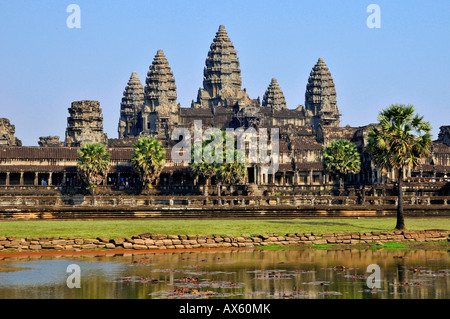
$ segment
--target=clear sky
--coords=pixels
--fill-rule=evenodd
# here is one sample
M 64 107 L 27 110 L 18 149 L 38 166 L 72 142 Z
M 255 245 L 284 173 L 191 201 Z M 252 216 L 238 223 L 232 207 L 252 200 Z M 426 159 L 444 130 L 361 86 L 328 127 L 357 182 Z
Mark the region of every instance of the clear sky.
M 179 102 L 182 107 L 189 107 L 202 83 L 206 56 L 219 25 L 224 24 L 238 54 L 242 71 L 243 86 L 252 98 L 262 97 L 272 77 L 277 78 L 286 98 L 289 109 L 304 103 L 304 95 L 309 73 L 319 57 L 323 57 L 335 81 L 339 108 L 342 114 L 341 125 L 361 126 L 376 122 L 376 117 L 381 109 L 395 103 L 410 104 L 432 124 L 435 139 L 441 125 L 450 125 L 450 67 L 450 4 L 448 0 L 418 1 L 345 0 L 284 1 L 280 0 L 176 0 L 142 1 L 92 0 L 48 1 L 0 0 L 0 117 L 7 117 L 16 127 L 16 135 L 26 145 L 37 145 L 39 136 L 58 135 L 64 140 L 68 111 L 72 101 L 85 100 L 98 100 L 103 110 L 104 129 L 110 138 L 118 138 L 117 130 L 122 94 L 132 71 L 136 71 L 143 85 L 149 67 L 158 49 L 163 49 L 175 76 Z M 73 3 L 79 5 L 81 12 L 81 28 L 68 29 L 66 7 Z M 368 28 L 366 21 L 370 14 L 366 10 L 371 3 L 379 5 L 381 12 L 381 28 Z

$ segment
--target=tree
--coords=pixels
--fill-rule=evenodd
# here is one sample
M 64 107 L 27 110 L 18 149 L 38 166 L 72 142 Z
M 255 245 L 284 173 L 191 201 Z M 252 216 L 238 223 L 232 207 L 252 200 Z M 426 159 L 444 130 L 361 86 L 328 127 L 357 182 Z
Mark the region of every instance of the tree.
M 204 140 L 202 143 L 198 142 L 192 146 L 191 161 L 190 167 L 192 175 L 205 178 L 205 190 L 204 195 L 208 196 L 207 187 L 213 177 L 216 177 L 219 197 L 222 184 L 231 185 L 239 182 L 245 177 L 246 171 L 244 154 L 240 151 L 235 149 L 227 149 L 227 139 L 229 144 L 235 145 L 234 137 L 228 135 L 226 131 L 222 132 L 213 132 L 208 139 Z
M 235 150 L 225 150 L 223 153 L 223 157 L 224 159 L 222 164 L 216 164 L 216 177 L 218 182 L 219 190 L 222 184 L 230 186 L 230 193 L 232 193 L 232 186 L 243 181 L 246 175 L 247 171 L 245 164 L 244 155 L 242 151 L 234 149 Z M 227 155 L 234 160 L 231 162 L 226 162 Z M 220 197 L 220 190 L 218 193 Z
M 196 177 L 201 177 L 205 180 L 204 191 L 204 196 L 208 196 L 208 191 L 207 189 L 211 182 L 211 178 L 217 174 L 217 162 L 212 158 L 216 156 L 216 150 L 212 143 L 218 136 L 213 133 L 210 138 L 201 142 L 195 142 L 192 146 L 190 168 L 191 174 Z
M 359 173 L 361 164 L 360 157 L 355 144 L 345 140 L 341 140 L 332 141 L 329 146 L 324 149 L 323 156 L 323 164 L 325 171 L 327 171 L 337 175 L 339 178 L 339 184 L 342 185 L 343 178 L 346 174 L 353 173 Z
M 95 188 L 106 178 L 109 166 L 110 154 L 106 150 L 105 144 L 97 143 L 85 143 L 78 151 L 77 170 L 79 173 L 82 180 L 88 185 L 87 188 L 93 195 L 95 192 Z
M 149 191 L 152 186 L 153 181 L 158 177 L 164 167 L 165 161 L 166 150 L 161 146 L 161 142 L 153 138 L 141 137 L 133 146 L 134 150 L 131 161 L 134 169 L 141 179 L 144 190 Z
M 416 115 L 414 106 L 410 105 L 399 105 L 395 104 L 381 111 L 378 117 L 379 125 L 371 129 L 368 136 L 368 148 L 375 163 L 379 168 L 383 169 L 396 171 L 397 175 L 398 187 L 397 223 L 395 228 L 399 230 L 405 229 L 403 209 L 403 170 L 407 167 L 416 168 L 420 163 L 420 158 L 429 156 L 431 147 L 431 126 L 429 122 L 423 120 L 423 116 Z

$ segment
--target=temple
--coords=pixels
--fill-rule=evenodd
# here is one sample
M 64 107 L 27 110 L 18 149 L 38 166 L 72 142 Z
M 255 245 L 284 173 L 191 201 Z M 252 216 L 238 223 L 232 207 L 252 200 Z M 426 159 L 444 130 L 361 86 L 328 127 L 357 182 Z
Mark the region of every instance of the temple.
M 176 163 L 170 157 L 170 150 L 174 143 L 170 137 L 174 129 L 181 127 L 193 131 L 194 121 L 201 121 L 203 129 L 212 128 L 254 128 L 258 133 L 260 129 L 278 128 L 280 132 L 278 172 L 271 174 L 265 173 L 258 164 L 248 164 L 246 181 L 247 193 L 261 194 L 265 191 L 280 191 L 293 194 L 307 191 L 313 193 L 327 192 L 333 187 L 333 178 L 323 170 L 322 151 L 332 140 L 343 139 L 356 143 L 361 156 L 361 171 L 357 174 L 347 174 L 346 183 L 357 187 L 382 183 L 393 177 L 392 172 L 382 172 L 373 163 L 367 150 L 367 136 L 372 124 L 357 127 L 341 126 L 341 115 L 339 111 L 335 86 L 331 73 L 323 58 L 319 58 L 313 67 L 307 80 L 304 105 L 289 107 L 278 80 L 269 76 L 267 90 L 262 93 L 263 99 L 250 97 L 242 86 L 240 63 L 234 46 L 225 28 L 222 24 L 217 31 L 207 54 L 203 74 L 203 85 L 189 107 L 182 107 L 177 101 L 177 90 L 174 73 L 163 51 L 158 49 L 149 68 L 144 87 L 136 72 L 132 72 L 124 90 L 120 108 L 117 139 L 108 138 L 103 131 L 103 116 L 99 101 L 76 101 L 71 104 L 64 141 L 60 141 L 58 136 L 39 137 L 39 146 L 23 146 L 15 136 L 15 127 L 6 119 L 0 119 L 0 185 L 34 185 L 76 186 L 80 179 L 76 171 L 77 148 L 87 142 L 98 142 L 106 144 L 111 155 L 111 168 L 105 186 L 115 186 L 123 180 L 129 188 L 133 186 L 136 178 L 131 165 L 132 146 L 140 136 L 149 136 L 161 140 L 167 151 L 166 164 L 157 182 L 160 190 L 171 193 L 198 193 L 198 181 L 190 177 L 188 165 Z M 450 173 L 450 126 L 442 126 L 437 140 L 433 142 L 432 152 L 415 171 L 410 169 L 404 173 L 409 177 L 443 177 Z

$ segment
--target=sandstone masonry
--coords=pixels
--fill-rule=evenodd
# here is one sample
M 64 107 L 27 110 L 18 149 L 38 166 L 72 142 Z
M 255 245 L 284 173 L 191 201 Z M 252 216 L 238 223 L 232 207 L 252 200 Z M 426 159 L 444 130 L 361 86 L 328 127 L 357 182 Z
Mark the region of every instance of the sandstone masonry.
M 372 232 L 364 233 L 330 233 L 326 234 L 306 233 L 296 233 L 286 234 L 282 236 L 278 234 L 230 236 L 208 235 L 173 235 L 145 233 L 129 237 L 110 239 L 103 237 L 93 238 L 67 237 L 24 238 L 8 237 L 0 237 L 0 252 L 53 251 L 77 251 L 110 250 L 155 250 L 178 249 L 196 249 L 201 248 L 205 249 L 230 248 L 253 248 L 259 246 L 282 245 L 288 246 L 317 245 L 331 244 L 346 245 L 376 243 L 380 245 L 390 242 L 427 242 L 450 241 L 450 232 L 442 230 L 427 230 L 421 231 Z

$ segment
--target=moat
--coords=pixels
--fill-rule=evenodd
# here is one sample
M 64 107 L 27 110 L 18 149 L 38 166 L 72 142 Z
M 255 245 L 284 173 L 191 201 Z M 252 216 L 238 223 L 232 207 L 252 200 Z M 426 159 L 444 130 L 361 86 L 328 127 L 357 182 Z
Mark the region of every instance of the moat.
M 204 298 L 271 299 L 322 299 L 326 298 L 341 299 L 450 299 L 450 252 L 446 249 L 388 249 L 344 248 L 330 249 L 304 248 L 269 248 L 253 250 L 238 250 L 142 253 L 109 255 L 94 254 L 79 256 L 19 256 L 0 259 L 0 298 L 51 299 L 107 299 L 111 298 L 126 299 L 146 298 L 151 299 L 185 298 L 190 299 Z M 374 289 L 368 287 L 367 278 L 373 274 L 366 269 L 373 263 L 380 267 L 379 287 Z M 69 288 L 67 284 L 72 274 L 67 267 L 74 264 L 80 267 L 80 288 Z

